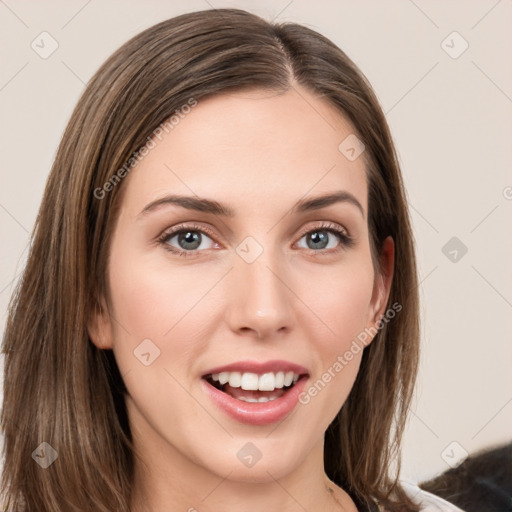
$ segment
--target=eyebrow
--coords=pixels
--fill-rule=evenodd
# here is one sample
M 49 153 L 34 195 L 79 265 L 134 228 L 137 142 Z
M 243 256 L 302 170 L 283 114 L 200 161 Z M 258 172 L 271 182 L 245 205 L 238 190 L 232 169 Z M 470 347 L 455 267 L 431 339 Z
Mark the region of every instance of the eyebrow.
M 164 205 L 175 205 L 190 210 L 213 214 L 219 216 L 231 218 L 235 216 L 235 211 L 228 206 L 213 200 L 196 196 L 169 195 L 153 201 L 152 201 L 140 212 L 139 216 L 148 214 Z M 297 213 L 301 213 L 313 210 L 324 208 L 340 202 L 354 205 L 360 212 L 364 219 L 365 215 L 364 210 L 360 202 L 350 192 L 344 191 L 335 192 L 311 198 L 300 199 L 292 208 L 290 212 Z

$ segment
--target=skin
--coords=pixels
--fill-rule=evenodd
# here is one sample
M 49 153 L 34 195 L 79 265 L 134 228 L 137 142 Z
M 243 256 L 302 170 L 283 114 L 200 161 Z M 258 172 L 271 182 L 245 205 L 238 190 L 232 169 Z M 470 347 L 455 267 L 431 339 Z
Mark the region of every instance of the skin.
M 132 511 L 240 511 L 240 503 L 250 503 L 252 512 L 273 510 L 292 511 L 357 510 L 348 494 L 328 480 L 323 468 L 323 434 L 347 398 L 359 370 L 362 350 L 306 405 L 300 405 L 280 423 L 263 426 L 241 424 L 221 411 L 202 390 L 200 377 L 210 368 L 237 361 L 282 359 L 306 366 L 312 384 L 327 370 L 365 328 L 374 327 L 385 309 L 392 277 L 394 243 L 388 237 L 381 254 L 385 275 L 376 275 L 372 264 L 367 219 L 367 184 L 363 157 L 351 162 L 338 150 L 339 143 L 355 131 L 337 110 L 304 89 L 295 86 L 285 93 L 253 91 L 205 98 L 161 140 L 125 179 L 122 203 L 111 242 L 108 276 L 111 296 L 99 298 L 104 308 L 91 319 L 89 330 L 92 340 L 99 348 L 112 348 L 128 391 L 126 403 L 135 445 L 142 460 L 137 459 Z M 164 205 L 147 214 L 140 214 L 147 204 L 169 194 L 195 195 L 219 201 L 235 210 L 233 219 L 187 210 L 175 205 Z M 158 236 L 183 222 L 209 228 L 215 236 L 199 233 L 203 240 L 192 256 L 182 257 L 166 250 L 166 245 L 183 250 L 189 247 L 175 236 L 159 243 Z M 349 191 L 360 203 L 364 211 L 345 201 L 305 213 L 289 213 L 297 200 L 340 190 Z M 348 249 L 335 234 L 319 230 L 329 237 L 328 248 L 317 248 L 304 232 L 316 230 L 326 221 L 349 233 L 355 244 Z M 250 235 L 264 250 L 250 265 L 236 253 L 236 247 Z M 160 349 L 160 356 L 146 367 L 133 352 L 147 337 Z M 248 441 L 256 445 L 263 457 L 250 469 L 240 462 L 236 454 Z

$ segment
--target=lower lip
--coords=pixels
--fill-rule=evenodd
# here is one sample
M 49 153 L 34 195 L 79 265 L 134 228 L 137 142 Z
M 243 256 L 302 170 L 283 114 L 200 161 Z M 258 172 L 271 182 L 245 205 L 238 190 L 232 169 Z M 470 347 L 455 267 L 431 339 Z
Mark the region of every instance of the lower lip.
M 279 421 L 283 419 L 292 412 L 297 405 L 299 396 L 303 389 L 308 377 L 301 377 L 294 386 L 281 397 L 271 401 L 265 402 L 247 402 L 236 399 L 212 386 L 206 380 L 201 379 L 206 392 L 217 406 L 232 418 L 242 423 L 254 425 L 268 425 Z

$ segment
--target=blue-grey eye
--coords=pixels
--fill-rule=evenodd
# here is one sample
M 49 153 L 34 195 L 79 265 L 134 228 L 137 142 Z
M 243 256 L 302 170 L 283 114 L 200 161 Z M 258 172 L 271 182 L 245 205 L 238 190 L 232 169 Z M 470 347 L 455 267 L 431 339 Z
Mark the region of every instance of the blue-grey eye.
M 207 249 L 212 247 L 204 247 L 205 239 L 212 241 L 208 236 L 200 231 L 194 230 L 182 230 L 174 233 L 170 234 L 166 240 L 166 243 L 172 247 L 181 250 L 190 251 L 194 251 L 198 249 Z M 177 247 L 171 242 L 177 237 Z
M 340 235 L 330 230 L 324 229 L 317 229 L 311 231 L 303 236 L 300 240 L 306 239 L 306 244 L 307 244 L 305 248 L 315 250 L 321 250 L 335 248 L 339 245 L 340 241 Z

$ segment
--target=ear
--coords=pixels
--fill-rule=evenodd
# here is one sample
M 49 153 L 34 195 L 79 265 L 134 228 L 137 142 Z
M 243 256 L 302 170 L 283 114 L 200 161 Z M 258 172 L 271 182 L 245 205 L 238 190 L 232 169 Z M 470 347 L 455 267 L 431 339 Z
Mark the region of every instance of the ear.
M 111 349 L 113 346 L 113 339 L 111 319 L 106 302 L 102 296 L 100 299 L 96 299 L 89 315 L 87 327 L 88 333 L 91 340 L 99 349 Z
M 389 235 L 383 242 L 380 255 L 379 254 L 382 270 L 382 274 L 375 275 L 374 285 L 368 319 L 368 328 L 378 328 L 379 321 L 384 315 L 390 292 L 393 279 L 393 275 L 395 252 L 394 241 Z

